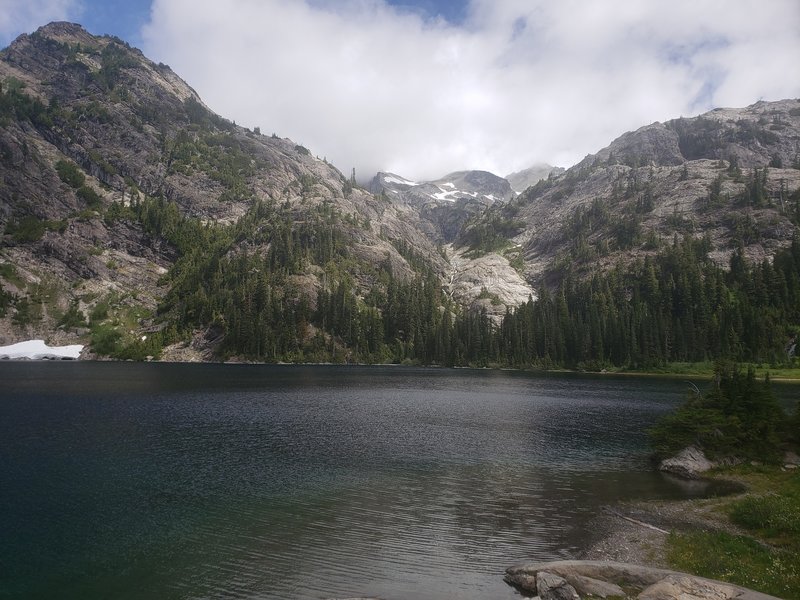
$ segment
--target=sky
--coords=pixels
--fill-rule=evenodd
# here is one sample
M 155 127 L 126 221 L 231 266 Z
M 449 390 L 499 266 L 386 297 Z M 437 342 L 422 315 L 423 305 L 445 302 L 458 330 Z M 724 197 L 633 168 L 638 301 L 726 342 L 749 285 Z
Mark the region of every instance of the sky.
M 713 108 L 745 106 L 758 101 L 800 97 L 800 2 L 796 0 L 114 0 L 0 0 L 0 46 L 4 47 L 18 35 L 57 19 L 78 22 L 95 34 L 111 33 L 142 49 L 151 60 L 168 64 L 219 114 L 249 128 L 293 139 L 349 174 L 353 167 L 362 182 L 381 169 L 415 180 L 433 180 L 455 170 L 484 169 L 503 175 L 541 162 L 567 167 L 604 147 L 622 133 L 656 121 L 699 114 Z

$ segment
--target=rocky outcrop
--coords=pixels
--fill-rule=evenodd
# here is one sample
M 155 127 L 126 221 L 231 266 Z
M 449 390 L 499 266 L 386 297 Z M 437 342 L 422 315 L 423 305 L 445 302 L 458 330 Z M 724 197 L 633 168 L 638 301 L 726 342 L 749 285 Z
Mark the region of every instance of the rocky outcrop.
M 783 468 L 785 469 L 792 470 L 797 469 L 800 464 L 800 456 L 796 453 L 791 451 L 787 451 L 784 456 L 783 463 Z
M 578 593 L 583 596 L 590 596 L 600 598 L 607 598 L 624 596 L 625 592 L 620 586 L 614 583 L 578 574 L 572 574 L 566 576 L 566 581 L 573 586 Z
M 450 274 L 446 289 L 459 304 L 478 309 L 485 309 L 489 315 L 499 321 L 505 313 L 506 309 L 516 307 L 532 298 L 536 299 L 536 292 L 517 270 L 513 268 L 507 258 L 496 253 L 490 253 L 472 258 L 464 248 L 456 249 L 449 245 L 445 248 L 450 264 Z
M 681 165 L 685 160 L 680 151 L 678 134 L 661 123 L 655 123 L 642 127 L 635 131 L 626 133 L 619 137 L 608 147 L 597 154 L 592 160 L 609 161 L 619 160 L 625 163 L 637 163 L 643 165 L 670 166 Z
M 668 473 L 688 479 L 697 479 L 701 477 L 703 473 L 717 466 L 714 462 L 709 460 L 701 449 L 695 446 L 690 446 L 680 451 L 676 456 L 662 460 L 657 467 L 660 471 Z
M 620 597 L 642 600 L 672 600 L 676 599 L 695 600 L 778 600 L 774 597 L 730 584 L 668 570 L 623 563 L 599 561 L 558 561 L 514 566 L 506 570 L 505 581 L 526 593 L 538 594 L 540 598 L 561 598 Z
M 733 586 L 701 580 L 693 577 L 676 574 L 666 576 L 665 578 L 642 591 L 638 596 L 638 600 L 668 600 L 684 598 L 701 598 L 711 600 L 724 600 L 738 597 L 737 591 Z

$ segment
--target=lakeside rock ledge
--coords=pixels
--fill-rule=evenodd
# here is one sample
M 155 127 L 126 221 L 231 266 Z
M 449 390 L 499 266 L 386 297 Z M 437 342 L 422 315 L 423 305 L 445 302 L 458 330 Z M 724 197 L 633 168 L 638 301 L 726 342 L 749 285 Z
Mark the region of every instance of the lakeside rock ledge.
M 718 465 L 706 457 L 703 451 L 699 448 L 695 446 L 688 446 L 673 457 L 662 460 L 659 464 L 658 468 L 660 471 L 669 473 L 687 479 L 697 479 L 701 478 L 703 473 Z
M 664 600 L 675 599 L 698 600 L 780 600 L 775 597 L 734 585 L 674 571 L 625 563 L 602 561 L 586 561 L 569 560 L 563 561 L 523 564 L 506 569 L 505 581 L 527 593 L 534 593 L 542 600 L 579 600 L 583 598 L 628 598 L 640 600 Z

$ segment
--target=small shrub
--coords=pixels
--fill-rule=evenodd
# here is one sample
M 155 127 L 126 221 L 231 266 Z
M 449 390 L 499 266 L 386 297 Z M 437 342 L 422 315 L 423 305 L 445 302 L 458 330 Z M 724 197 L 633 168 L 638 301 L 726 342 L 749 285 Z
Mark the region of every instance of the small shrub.
M 100 322 L 108 317 L 109 307 L 109 303 L 106 299 L 97 303 L 92 309 L 90 313 L 90 320 L 93 325 Z
M 89 208 L 95 209 L 99 209 L 101 205 L 101 197 L 91 188 L 83 184 L 76 192 L 78 197 L 85 201 Z
M 84 327 L 86 326 L 86 319 L 83 313 L 78 308 L 77 303 L 72 303 L 59 321 L 59 325 L 67 328 Z
M 6 228 L 6 232 L 11 234 L 14 241 L 18 243 L 28 243 L 37 241 L 41 239 L 46 229 L 46 222 L 32 215 L 27 215 L 15 223 L 9 223 Z
M 27 298 L 22 298 L 16 302 L 16 312 L 12 320 L 15 325 L 20 326 L 25 326 L 41 320 L 42 316 L 42 308 L 40 303 L 32 302 Z
M 56 164 L 56 170 L 61 180 L 76 189 L 80 188 L 85 183 L 85 177 L 83 174 L 75 164 L 69 161 L 59 160 Z
M 96 354 L 109 356 L 118 351 L 118 345 L 122 336 L 112 325 L 103 324 L 95 326 L 92 330 L 90 345 L 92 349 Z

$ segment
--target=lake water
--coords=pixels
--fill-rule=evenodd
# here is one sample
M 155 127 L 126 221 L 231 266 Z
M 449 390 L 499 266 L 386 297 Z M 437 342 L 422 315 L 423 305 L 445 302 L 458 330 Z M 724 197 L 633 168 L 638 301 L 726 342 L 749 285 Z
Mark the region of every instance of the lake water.
M 503 569 L 519 561 L 574 558 L 592 537 L 586 526 L 602 506 L 629 498 L 676 497 L 691 493 L 649 469 L 644 429 L 683 399 L 687 384 L 678 380 L 534 375 L 513 372 L 369 367 L 72 363 L 0 363 L 0 598 L 309 598 L 376 596 L 387 599 L 519 598 L 502 580 Z

